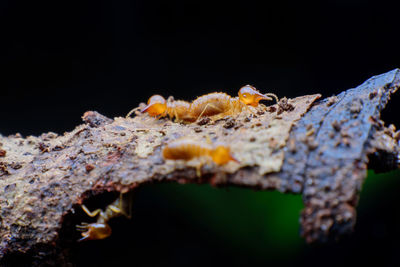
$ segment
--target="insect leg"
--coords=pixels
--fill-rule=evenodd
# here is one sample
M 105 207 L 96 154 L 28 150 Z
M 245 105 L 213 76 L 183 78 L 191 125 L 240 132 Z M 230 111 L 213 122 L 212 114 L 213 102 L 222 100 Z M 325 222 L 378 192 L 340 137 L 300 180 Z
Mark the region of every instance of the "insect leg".
M 180 119 L 177 113 L 176 109 L 174 109 L 174 112 L 175 122 L 178 122 L 176 123 L 180 122 Z
M 197 177 L 201 177 L 201 169 L 202 165 L 200 162 L 196 167 L 196 173 Z
M 121 193 L 118 200 L 117 200 L 112 204 L 107 207 L 109 209 L 115 213 L 119 213 L 129 218 L 131 217 L 130 211 L 131 207 L 131 194 L 128 194 L 130 193 L 124 195 Z M 125 211 L 124 207 L 124 203 L 125 204 L 127 203 L 128 208 Z M 129 196 L 127 197 L 123 197 L 127 195 Z
M 82 203 L 81 207 L 86 214 L 91 217 L 94 217 L 98 215 L 101 211 L 101 209 L 97 209 L 92 212 L 90 212 L 88 208 L 84 205 Z
M 117 213 L 122 213 L 122 210 L 118 207 L 111 205 L 110 205 L 106 208 L 108 208 L 114 212 Z
M 125 204 L 125 208 L 122 208 L 123 213 L 127 218 L 131 219 L 132 216 L 133 194 L 132 192 L 129 192 L 123 195 L 121 193 L 121 203 Z
M 245 105 L 246 110 L 253 114 L 254 116 L 255 114 L 255 112 L 250 109 L 248 105 Z

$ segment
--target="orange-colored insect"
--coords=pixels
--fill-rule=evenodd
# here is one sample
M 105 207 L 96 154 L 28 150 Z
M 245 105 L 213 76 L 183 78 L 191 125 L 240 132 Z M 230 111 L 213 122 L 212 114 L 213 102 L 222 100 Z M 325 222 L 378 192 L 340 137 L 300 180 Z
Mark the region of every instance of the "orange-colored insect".
M 130 219 L 130 215 L 123 209 L 124 204 L 127 200 L 123 198 L 121 193 L 119 198 L 118 198 L 111 204 L 106 207 L 105 211 L 98 209 L 92 212 L 91 213 L 85 205 L 81 205 L 81 206 L 85 213 L 91 217 L 98 216 L 96 223 L 84 223 L 84 222 L 80 225 L 76 226 L 79 231 L 82 231 L 82 238 L 77 241 L 94 240 L 103 239 L 108 237 L 111 235 L 112 231 L 111 227 L 106 223 L 112 218 L 124 215 Z M 132 202 L 128 201 L 128 204 Z
M 190 122 L 198 121 L 197 120 L 202 117 L 209 117 L 214 116 L 223 117 L 227 115 L 232 115 L 241 112 L 243 108 L 250 105 L 256 108 L 261 100 L 272 100 L 271 96 L 278 102 L 279 100 L 275 94 L 267 93 L 269 94 L 262 94 L 256 90 L 253 86 L 247 85 L 241 88 L 238 93 L 238 97 L 232 97 L 224 93 L 212 93 L 201 96 L 196 99 L 191 103 L 184 101 L 166 101 L 161 95 L 154 95 L 149 99 L 146 107 L 141 112 L 146 112 L 151 116 L 157 117 L 158 116 L 163 117 L 167 115 L 171 118 L 176 118 L 177 121 Z M 135 109 L 126 115 L 129 117 Z
M 262 94 L 256 90 L 253 86 L 247 85 L 241 88 L 238 93 L 238 97 L 232 97 L 224 93 L 212 93 L 205 95 L 199 97 L 191 103 L 190 117 L 195 118 L 195 121 L 202 117 L 208 117 L 213 116 L 224 117 L 224 116 L 237 114 L 241 112 L 243 108 L 247 108 L 248 104 L 256 108 L 261 100 L 272 100 L 271 95 L 278 101 L 277 95 L 272 94 Z
M 150 116 L 157 117 L 162 117 L 169 116 L 172 120 L 174 117 L 176 121 L 184 121 L 191 120 L 187 116 L 190 109 L 190 103 L 185 101 L 179 100 L 175 100 L 171 97 L 166 100 L 160 95 L 154 95 L 150 97 L 145 108 L 140 111 L 143 113 L 147 112 Z M 126 117 L 128 117 L 139 108 L 135 108 L 128 113 Z
M 239 162 L 230 152 L 230 148 L 224 145 L 218 145 L 214 146 L 207 144 L 199 142 L 194 141 L 190 139 L 179 139 L 169 143 L 164 147 L 162 152 L 164 159 L 175 160 L 183 160 L 188 161 L 195 158 L 205 156 L 210 157 L 215 164 L 219 165 L 223 165 L 231 161 Z

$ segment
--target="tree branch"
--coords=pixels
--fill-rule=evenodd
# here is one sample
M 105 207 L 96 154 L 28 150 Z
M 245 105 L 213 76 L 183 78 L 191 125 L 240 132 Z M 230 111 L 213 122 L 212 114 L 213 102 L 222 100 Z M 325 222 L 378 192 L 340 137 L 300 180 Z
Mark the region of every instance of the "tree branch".
M 179 124 L 166 119 L 158 120 L 142 115 L 127 119 L 119 117 L 112 120 L 92 111 L 86 112 L 83 117 L 85 123 L 62 136 L 49 132 L 38 137 L 24 138 L 18 134 L 7 137 L 0 136 L 0 189 L 4 190 L 0 197 L 0 257 L 22 252 L 38 256 L 41 261 L 51 254 L 58 253 L 68 244 L 60 233 L 67 230 L 75 241 L 79 235 L 70 222 L 74 220 L 74 208 L 90 197 L 108 191 L 128 192 L 144 183 L 167 181 L 176 181 L 182 183 L 210 183 L 217 186 L 229 184 L 299 194 L 303 194 L 305 206 L 301 216 L 302 236 L 309 242 L 328 240 L 352 231 L 355 221 L 355 208 L 362 183 L 366 176 L 368 155 L 371 159 L 371 167 L 383 172 L 399 167 L 399 133 L 391 126 L 386 128 L 380 120 L 380 112 L 400 85 L 400 71 L 396 69 L 388 73 L 373 77 L 358 87 L 315 103 L 321 95 L 311 95 L 288 99 L 284 98 L 277 104 L 264 109 L 260 108 L 253 114 L 248 111 L 213 122 L 204 120 L 197 124 Z M 200 178 L 196 174 L 196 167 L 200 163 L 198 158 L 189 162 L 164 160 L 161 155 L 161 148 L 169 142 L 184 136 L 204 143 L 209 136 L 214 141 L 229 144 L 233 153 L 240 163 L 232 162 L 222 166 L 207 163 L 202 166 Z

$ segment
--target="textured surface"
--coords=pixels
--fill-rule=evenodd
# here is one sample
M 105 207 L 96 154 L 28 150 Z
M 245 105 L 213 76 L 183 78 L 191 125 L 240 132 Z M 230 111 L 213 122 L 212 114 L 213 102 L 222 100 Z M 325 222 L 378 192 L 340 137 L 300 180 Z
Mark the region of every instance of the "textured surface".
M 261 185 L 262 174 L 279 171 L 282 165 L 284 156 L 283 148 L 288 137 L 292 124 L 304 114 L 319 95 L 298 97 L 289 101 L 294 108 L 277 115 L 278 106 L 268 108 L 272 111 L 253 110 L 256 115 L 248 111 L 243 112 L 234 118 L 229 118 L 213 122 L 186 125 L 172 122 L 166 119 L 159 120 L 143 115 L 128 119 L 122 118 L 108 119 L 95 112 L 87 112 L 83 117 L 85 124 L 62 136 L 51 133 L 36 137 L 23 138 L 19 135 L 1 138 L 2 148 L 7 154 L 1 159 L 3 168 L 1 175 L 0 186 L 5 192 L 0 195 L 1 237 L 1 255 L 10 251 L 25 251 L 37 244 L 48 244 L 56 240 L 61 226 L 62 216 L 71 211 L 74 204 L 80 203 L 85 197 L 84 192 L 120 191 L 125 192 L 141 183 L 162 180 L 177 180 L 189 182 L 197 180 L 206 181 L 212 179 L 213 183 L 226 183 L 229 176 L 235 174 L 241 168 L 251 168 L 255 174 L 251 180 Z M 201 178 L 196 176 L 195 167 L 204 160 L 200 158 L 188 162 L 178 161 L 164 161 L 161 155 L 163 145 L 182 136 L 205 143 L 209 137 L 213 142 L 230 144 L 232 152 L 239 160 L 240 164 L 233 162 L 221 167 L 208 163 L 203 165 Z M 247 179 L 236 175 L 237 179 L 231 179 L 232 183 L 239 185 L 248 185 Z
M 143 183 L 166 180 L 182 182 L 207 182 L 217 185 L 231 184 L 294 193 L 303 193 L 305 208 L 302 214 L 302 234 L 308 242 L 322 241 L 350 231 L 355 223 L 355 208 L 361 184 L 366 175 L 368 155 L 379 157 L 390 154 L 394 159 L 392 168 L 397 167 L 398 135 L 393 128 L 385 128 L 379 120 L 379 114 L 393 92 L 398 88 L 400 82 L 399 71 L 395 70 L 388 73 L 374 77 L 358 87 L 321 101 L 312 106 L 319 95 L 304 96 L 293 99 L 281 99 L 279 105 L 248 111 L 216 121 L 203 120 L 196 124 L 178 124 L 165 119 L 158 120 L 142 115 L 127 119 L 121 118 L 109 119 L 95 112 L 86 112 L 83 117 L 85 124 L 62 136 L 50 133 L 37 137 L 22 138 L 18 135 L 0 138 L 0 206 L 0 256 L 23 252 L 44 259 L 46 254 L 57 253 L 55 248 L 62 247 L 59 236 L 62 227 L 71 227 L 67 222 L 73 215 L 75 206 L 93 195 L 108 191 L 128 192 Z M 206 162 L 201 169 L 201 177 L 196 176 L 196 166 L 206 160 L 201 158 L 187 162 L 162 160 L 161 148 L 170 141 L 182 137 L 205 142 L 210 138 L 213 143 L 220 142 L 229 144 L 235 157 L 239 159 L 240 163 L 231 162 L 221 167 Z
M 368 149 L 371 149 L 370 143 L 377 129 L 375 122 L 380 116 L 380 112 L 387 102 L 390 94 L 400 86 L 400 72 L 396 70 L 389 73 L 372 78 L 355 89 L 351 89 L 339 95 L 331 110 L 327 112 L 323 105 L 313 108 L 310 114 L 318 111 L 325 112 L 323 119 L 312 136 L 316 144 L 316 149 L 309 153 L 305 170 L 305 177 L 303 194 L 305 206 L 302 217 L 303 234 L 308 241 L 323 240 L 333 235 L 349 232 L 353 228 L 355 221 L 355 206 L 358 200 L 358 193 L 366 176 Z M 306 114 L 304 121 L 310 118 Z

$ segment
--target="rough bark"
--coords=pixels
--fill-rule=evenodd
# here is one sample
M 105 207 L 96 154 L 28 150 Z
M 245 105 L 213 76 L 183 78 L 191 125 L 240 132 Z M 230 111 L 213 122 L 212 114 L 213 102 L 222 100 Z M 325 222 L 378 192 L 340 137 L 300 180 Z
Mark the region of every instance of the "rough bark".
M 351 232 L 355 223 L 358 194 L 366 175 L 367 165 L 370 157 L 370 167 L 383 172 L 399 167 L 399 134 L 393 126 L 385 127 L 380 118 L 380 112 L 400 85 L 400 70 L 396 70 L 373 77 L 358 87 L 317 102 L 320 95 L 303 96 L 292 99 L 283 99 L 276 105 L 260 108 L 216 121 L 203 120 L 196 124 L 185 124 L 175 123 L 167 119 L 155 119 L 141 114 L 133 118 L 116 118 L 112 120 L 92 111 L 86 112 L 83 117 L 84 123 L 62 136 L 49 132 L 38 137 L 23 137 L 18 134 L 6 137 L 0 137 L 0 257 L 7 261 L 7 256 L 22 253 L 37 258 L 38 262 L 65 249 L 70 243 L 64 241 L 67 231 L 70 240 L 78 240 L 79 234 L 74 230 L 76 218 L 74 211 L 82 202 L 95 195 L 110 191 L 127 192 L 144 183 L 171 181 L 186 183 L 210 183 L 218 186 L 233 185 L 272 190 L 303 195 L 305 208 L 301 216 L 302 235 L 307 242 L 324 241 Z M 182 137 L 205 142 L 209 137 L 214 142 L 229 144 L 234 155 L 241 163 L 231 162 L 224 166 L 217 166 L 202 159 L 195 159 L 188 162 L 163 160 L 161 153 L 162 147 L 170 141 Z M 200 176 L 196 175 L 196 166 L 203 162 Z

